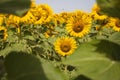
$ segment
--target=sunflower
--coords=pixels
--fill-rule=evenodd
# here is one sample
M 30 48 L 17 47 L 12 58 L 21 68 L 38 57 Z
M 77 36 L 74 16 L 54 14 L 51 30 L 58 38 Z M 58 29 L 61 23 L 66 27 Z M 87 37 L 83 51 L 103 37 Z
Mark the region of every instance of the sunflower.
M 7 25 L 13 24 L 16 23 L 14 24 L 25 23 L 29 23 L 29 24 L 35 21 L 35 19 L 31 12 L 29 10 L 25 15 L 21 17 L 13 15 L 9 15 L 7 19 L 7 23 L 6 21 Z
M 31 3 L 30 8 L 34 8 L 37 7 L 36 2 L 36 0 L 31 0 Z
M 72 36 L 78 37 L 82 37 L 87 34 L 88 34 L 89 30 L 90 32 L 91 24 L 91 18 L 90 17 L 86 15 L 82 15 L 82 17 L 75 17 L 74 19 L 74 17 L 69 21 L 68 22 L 67 26 L 66 24 L 66 29 L 68 33 Z
M 102 20 L 100 21 L 107 19 L 109 17 L 106 15 L 100 15 L 96 12 L 92 12 L 91 15 L 91 17 L 95 20 Z
M 95 3 L 92 9 L 91 16 L 94 20 L 104 20 L 108 18 L 108 16 L 106 15 L 102 15 L 100 11 L 100 7 L 96 4 Z
M 2 37 L 5 41 L 7 37 L 8 36 L 7 33 L 7 29 L 5 27 L 1 26 L 0 27 L 0 37 Z
M 7 25 L 8 25 L 16 23 L 15 24 L 23 23 L 30 24 L 35 22 L 37 20 L 35 18 L 29 10 L 25 15 L 21 17 L 13 15 L 9 15 L 8 19 L 7 20 Z
M 35 15 L 36 20 L 34 24 L 44 24 L 50 21 L 51 20 L 51 16 L 53 12 L 51 8 L 49 8 L 51 7 L 46 4 L 41 4 L 39 5 L 35 8 L 30 10 L 32 13 L 34 17 Z
M 76 45 L 76 41 L 72 38 L 68 37 L 60 37 L 62 38 L 58 38 L 54 44 L 55 48 L 55 50 L 59 55 L 64 56 L 72 54 L 77 47 Z
M 58 14 L 53 14 L 51 20 L 55 26 L 59 26 L 61 25 L 66 21 L 62 18 L 64 17 L 62 17 Z
M 92 12 L 96 12 L 99 13 L 100 11 L 100 7 L 95 3 L 92 9 Z
M 110 25 L 112 26 L 113 30 L 120 32 L 120 19 L 116 18 L 112 18 Z
M 43 15 L 48 16 L 46 15 L 50 15 L 54 12 L 53 11 L 49 5 L 45 4 L 42 4 L 38 5 L 38 8 L 42 8 Z
M 20 21 L 21 23 L 25 23 L 30 24 L 35 22 L 37 20 L 35 18 L 29 10 L 23 17 L 20 17 Z
M 6 19 L 6 16 L 4 14 L 0 14 L 0 25 L 2 25 L 3 24 L 5 19 Z
M 14 24 L 12 23 L 19 24 L 20 22 L 20 17 L 13 15 L 9 15 L 7 21 L 7 25 Z
M 72 12 L 63 12 L 59 14 L 59 18 L 61 18 L 59 20 L 63 22 L 61 23 L 67 23 L 67 22 L 70 18 L 72 16 Z

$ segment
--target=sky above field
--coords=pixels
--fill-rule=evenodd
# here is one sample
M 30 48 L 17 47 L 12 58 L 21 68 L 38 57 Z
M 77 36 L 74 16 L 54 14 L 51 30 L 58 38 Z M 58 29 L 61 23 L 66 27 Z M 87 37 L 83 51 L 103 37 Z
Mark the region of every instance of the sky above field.
M 93 5 L 95 2 L 95 0 L 36 0 L 37 5 L 38 4 L 42 4 L 40 3 L 45 4 L 47 4 L 53 9 L 55 13 L 64 12 L 62 11 L 67 11 L 70 12 L 68 11 L 81 10 L 86 12 L 90 12 L 92 7 L 93 7 Z

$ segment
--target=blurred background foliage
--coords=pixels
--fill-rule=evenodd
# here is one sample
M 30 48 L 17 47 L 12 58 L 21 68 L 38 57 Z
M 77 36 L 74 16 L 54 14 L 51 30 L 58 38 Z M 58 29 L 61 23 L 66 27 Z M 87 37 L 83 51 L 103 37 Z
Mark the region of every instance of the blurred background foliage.
M 71 12 L 62 12 L 57 14 L 51 9 L 49 5 L 45 4 L 37 4 L 33 1 L 27 0 L 18 0 L 20 1 L 12 0 L 1 0 L 0 3 L 0 79 L 3 80 L 120 80 L 120 75 L 119 77 L 120 71 L 120 36 L 119 3 L 120 1 L 116 0 L 115 1 L 111 0 L 96 0 L 97 4 L 94 5 L 91 12 L 87 13 L 80 10 L 78 10 Z

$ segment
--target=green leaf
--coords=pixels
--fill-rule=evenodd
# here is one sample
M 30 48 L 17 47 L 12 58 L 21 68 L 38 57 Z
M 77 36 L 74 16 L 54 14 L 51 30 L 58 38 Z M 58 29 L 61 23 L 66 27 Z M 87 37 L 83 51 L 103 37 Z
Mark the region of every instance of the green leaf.
M 87 76 L 81 75 L 77 76 L 74 80 L 90 80 L 92 79 L 85 77 Z
M 116 17 L 120 18 L 120 7 L 119 3 L 120 5 L 120 0 L 96 0 L 98 5 L 100 6 L 101 10 L 102 13 L 108 15 L 109 16 Z M 117 15 L 116 16 L 116 14 L 117 14 Z
M 5 47 L 4 49 L 0 51 L 0 56 L 5 56 L 11 52 L 12 51 L 21 51 L 28 52 L 29 50 L 29 49 L 25 43 L 16 43 L 18 42 L 15 43 Z
M 32 55 L 21 52 L 12 52 L 8 54 L 5 59 L 5 63 L 6 71 L 8 75 L 7 74 L 8 80 L 48 80 L 45 75 L 40 62 L 39 59 Z
M 40 59 L 33 55 L 27 53 L 21 52 L 12 52 L 8 54 L 5 59 L 5 65 L 6 71 L 8 75 L 7 76 L 8 80 L 67 80 L 65 75 L 61 72 L 60 71 L 60 70 L 56 68 L 51 64 L 48 62 L 44 60 L 43 59 L 41 64 Z
M 120 45 L 117 44 L 106 40 L 93 40 L 93 41 L 86 43 L 81 44 L 78 48 L 73 54 L 74 55 L 68 56 L 64 61 L 63 59 L 63 64 L 70 65 L 76 67 L 76 75 L 84 75 L 89 78 L 96 80 L 120 80 L 120 75 L 119 77 L 120 71 Z
M 13 14 L 18 16 L 22 16 L 27 12 L 29 8 L 31 3 L 30 0 L 0 0 L 0 13 L 6 13 Z
M 0 56 L 0 79 L 1 80 L 1 79 L 4 75 L 5 73 L 4 64 L 4 60 L 3 56 Z
M 53 66 L 54 64 L 44 60 L 40 60 L 42 61 L 42 66 L 47 78 L 50 80 L 69 80 L 66 78 L 68 78 L 64 72 L 60 71 L 61 70 Z
M 109 40 L 118 44 L 120 44 L 120 32 L 117 32 L 113 34 L 109 37 Z

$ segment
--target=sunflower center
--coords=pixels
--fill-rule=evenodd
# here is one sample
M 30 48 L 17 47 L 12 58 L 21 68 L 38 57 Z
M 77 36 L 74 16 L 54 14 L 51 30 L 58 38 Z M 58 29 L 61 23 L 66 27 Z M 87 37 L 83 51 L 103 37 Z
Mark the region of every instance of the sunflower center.
M 120 27 L 120 20 L 116 21 L 116 25 L 119 29 Z
M 83 25 L 77 22 L 73 27 L 73 31 L 75 31 L 77 33 L 81 32 L 83 29 Z
M 60 46 L 62 51 L 65 52 L 66 52 L 70 51 L 71 47 L 69 44 L 61 44 L 61 46 Z

